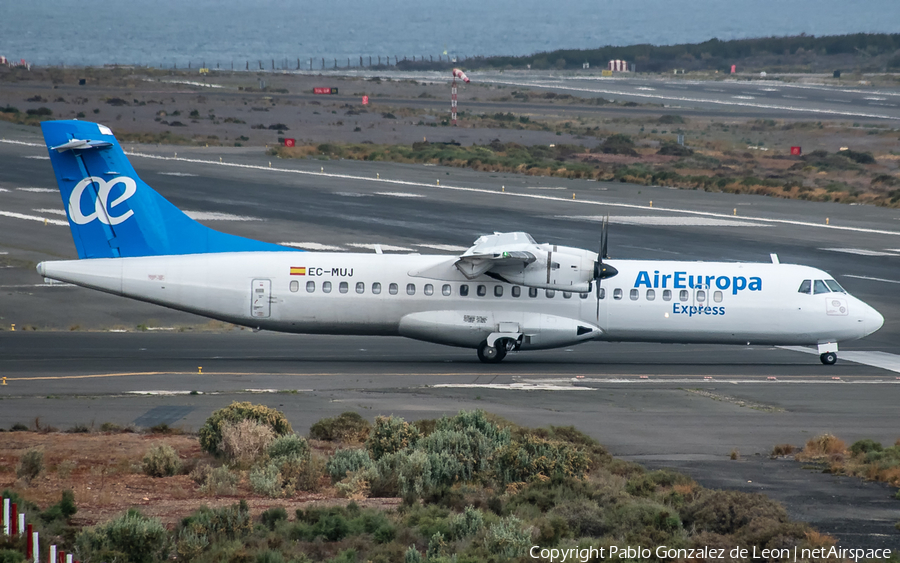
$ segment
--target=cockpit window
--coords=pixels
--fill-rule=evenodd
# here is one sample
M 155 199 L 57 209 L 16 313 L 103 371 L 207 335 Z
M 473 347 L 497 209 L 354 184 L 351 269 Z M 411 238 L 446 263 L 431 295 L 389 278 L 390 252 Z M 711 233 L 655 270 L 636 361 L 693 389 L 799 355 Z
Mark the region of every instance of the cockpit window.
M 830 293 L 830 291 L 822 280 L 814 280 L 814 294 Z
M 846 293 L 846 292 L 839 283 L 834 280 L 824 280 L 824 282 L 829 289 L 834 292 L 839 292 Z
M 803 280 L 798 291 L 800 293 L 809 294 L 811 289 L 811 280 Z

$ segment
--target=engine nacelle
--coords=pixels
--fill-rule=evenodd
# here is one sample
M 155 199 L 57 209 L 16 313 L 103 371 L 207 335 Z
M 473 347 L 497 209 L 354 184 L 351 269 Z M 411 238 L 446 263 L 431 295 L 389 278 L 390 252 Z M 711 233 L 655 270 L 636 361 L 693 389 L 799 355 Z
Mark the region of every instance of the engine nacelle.
M 537 288 L 582 293 L 590 291 L 591 285 L 594 278 L 594 265 L 597 258 L 597 254 L 587 250 L 561 246 L 541 245 L 529 251 L 535 256 L 535 261 L 526 266 L 494 268 L 492 271 L 509 282 Z

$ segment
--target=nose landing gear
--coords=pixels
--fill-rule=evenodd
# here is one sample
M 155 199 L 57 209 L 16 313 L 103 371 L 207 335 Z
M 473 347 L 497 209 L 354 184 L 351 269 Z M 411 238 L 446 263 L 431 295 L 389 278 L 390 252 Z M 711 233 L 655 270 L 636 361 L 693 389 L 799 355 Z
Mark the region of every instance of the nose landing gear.
M 837 360 L 837 354 L 834 352 L 827 352 L 820 355 L 820 361 L 825 365 L 834 365 Z

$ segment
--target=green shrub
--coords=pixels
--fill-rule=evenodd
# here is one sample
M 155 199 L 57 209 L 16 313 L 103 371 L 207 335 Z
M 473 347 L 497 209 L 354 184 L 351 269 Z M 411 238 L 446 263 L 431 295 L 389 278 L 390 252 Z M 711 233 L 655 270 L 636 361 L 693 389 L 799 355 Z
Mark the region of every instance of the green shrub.
M 435 532 L 429 540 L 427 548 L 426 556 L 429 561 L 449 555 L 448 550 L 448 545 L 446 540 L 441 532 Z
M 680 157 L 684 157 L 693 155 L 694 151 L 686 146 L 670 142 L 664 142 L 656 153 L 659 155 L 663 155 Z
M 494 475 L 501 484 L 530 481 L 541 476 L 549 478 L 570 477 L 581 477 L 590 468 L 590 459 L 583 451 L 563 442 L 548 440 L 525 435 L 520 441 L 513 442 L 501 448 L 494 456 Z
M 604 511 L 597 503 L 586 498 L 569 499 L 553 508 L 551 515 L 561 518 L 576 537 L 600 537 L 609 531 L 609 527 L 605 521 Z
M 43 452 L 38 449 L 32 448 L 23 453 L 19 461 L 16 471 L 16 476 L 29 482 L 36 477 L 44 470 L 43 459 Z
M 268 446 L 267 452 L 271 459 L 287 458 L 309 459 L 310 451 L 309 445 L 306 439 L 295 434 L 288 434 L 277 438 Z
M 511 440 L 509 429 L 500 429 L 498 425 L 487 420 L 483 411 L 461 411 L 456 417 L 439 419 L 436 424 L 434 431 L 417 443 L 416 447 L 433 454 L 445 453 L 453 457 L 461 469 L 449 478 L 451 482 L 458 480 L 465 482 L 471 481 L 479 475 L 485 475 L 490 468 L 491 457 L 501 447 L 508 444 Z
M 152 477 L 169 477 L 174 475 L 180 470 L 181 464 L 180 460 L 175 450 L 169 445 L 160 443 L 153 446 L 148 450 L 143 459 L 143 470 L 144 474 Z
M 312 425 L 309 433 L 311 438 L 326 441 L 337 441 L 347 443 L 361 443 L 366 441 L 371 431 L 371 424 L 357 413 L 348 411 L 336 417 L 322 419 Z
M 66 490 L 61 493 L 61 499 L 59 503 L 51 506 L 39 515 L 40 519 L 48 523 L 58 520 L 66 520 L 78 512 L 75 502 L 74 492 L 71 490 Z
M 392 416 L 388 417 L 378 416 L 375 420 L 375 424 L 366 443 L 372 458 L 376 461 L 385 455 L 398 452 L 408 447 L 414 446 L 419 437 L 418 430 L 401 418 Z
M 414 546 L 410 546 L 405 553 L 403 563 L 424 563 L 424 560 L 421 554 Z
M 285 558 L 281 552 L 268 549 L 257 554 L 255 559 L 255 563 L 285 563 Z
M 190 531 L 200 537 L 206 537 L 211 543 L 228 540 L 237 540 L 249 535 L 252 530 L 252 521 L 248 505 L 243 499 L 241 502 L 227 507 L 216 508 L 202 507 L 196 512 L 182 520 L 181 527 Z
M 856 442 L 851 445 L 850 449 L 852 456 L 857 456 L 863 453 L 875 452 L 879 452 L 883 451 L 883 447 L 879 442 L 869 439 L 864 439 Z
M 113 559 L 130 563 L 153 563 L 167 559 L 169 548 L 167 530 L 158 519 L 145 517 L 133 508 L 123 515 L 104 524 L 83 529 L 75 538 L 76 550 L 83 562 L 90 563 Z
M 13 549 L 0 549 L 0 563 L 20 563 L 25 561 L 25 555 L 20 551 Z
M 475 535 L 480 532 L 484 525 L 484 518 L 481 510 L 476 509 L 471 504 L 464 509 L 462 513 L 452 515 L 448 519 L 448 526 L 451 539 L 458 540 Z
M 222 437 L 218 448 L 227 460 L 246 466 L 258 460 L 267 450 L 274 438 L 274 433 L 268 425 L 252 419 L 246 419 L 238 421 L 229 421 L 222 423 L 220 431 Z
M 286 521 L 288 516 L 286 510 L 282 507 L 273 507 L 263 512 L 260 517 L 261 523 L 269 529 L 273 531 L 280 521 Z
M 788 518 L 785 509 L 778 503 L 761 494 L 717 490 L 704 492 L 693 502 L 684 507 L 680 513 L 686 527 L 693 527 L 698 531 L 705 531 L 721 534 L 734 534 L 757 519 L 773 520 L 777 522 L 787 522 Z
M 202 492 L 215 495 L 232 495 L 236 493 L 236 486 L 240 479 L 239 475 L 235 474 L 226 467 L 222 466 L 211 470 L 205 475 L 205 479 L 201 487 Z
M 277 498 L 283 496 L 283 479 L 278 467 L 275 463 L 270 463 L 262 467 L 258 467 L 251 470 L 249 476 L 249 480 L 253 491 L 271 498 Z
M 348 473 L 355 472 L 361 469 L 369 469 L 374 467 L 374 463 L 369 455 L 367 450 L 363 449 L 345 449 L 336 451 L 334 455 L 329 459 L 326 465 L 326 471 L 331 476 L 332 482 L 336 482 L 346 478 Z
M 627 135 L 618 133 L 609 136 L 592 151 L 596 153 L 612 154 L 616 154 L 632 156 L 637 156 L 637 153 L 634 149 L 635 145 L 632 139 Z
M 222 426 L 228 422 L 234 423 L 244 420 L 252 420 L 267 425 L 277 437 L 291 433 L 292 429 L 290 424 L 281 412 L 263 405 L 253 405 L 248 402 L 235 402 L 228 406 L 213 412 L 199 432 L 200 445 L 207 452 L 217 456 L 220 452 L 220 445 L 222 441 Z
M 175 550 L 178 560 L 190 561 L 200 556 L 209 546 L 209 541 L 206 535 L 199 535 L 191 529 L 186 528 L 182 528 L 178 535 L 178 539 L 175 546 Z
M 490 527 L 485 538 L 485 546 L 490 553 L 504 557 L 519 557 L 524 556 L 531 544 L 531 535 L 529 531 L 523 529 L 521 520 L 514 516 L 508 516 Z

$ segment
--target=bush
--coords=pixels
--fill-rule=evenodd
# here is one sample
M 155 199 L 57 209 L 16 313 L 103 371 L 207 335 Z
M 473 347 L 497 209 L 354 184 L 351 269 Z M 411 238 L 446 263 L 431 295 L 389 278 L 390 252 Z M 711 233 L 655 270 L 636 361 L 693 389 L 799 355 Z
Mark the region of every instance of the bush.
M 268 446 L 267 453 L 271 459 L 286 458 L 291 458 L 308 459 L 310 455 L 310 449 L 307 440 L 302 437 L 295 434 L 288 434 L 277 438 Z
M 274 507 L 264 511 L 261 515 L 261 523 L 269 529 L 274 530 L 279 521 L 286 521 L 288 516 L 286 510 L 282 507 Z
M 19 563 L 25 561 L 25 555 L 21 552 L 17 550 L 13 549 L 0 549 L 0 563 Z
M 617 133 L 610 136 L 606 139 L 591 152 L 597 153 L 612 154 L 616 154 L 632 156 L 637 156 L 638 153 L 634 150 L 635 145 L 632 139 L 626 135 Z
M 405 553 L 403 563 L 424 563 L 424 560 L 420 552 L 416 550 L 415 546 L 410 546 Z
M 480 532 L 484 525 L 484 518 L 481 510 L 475 509 L 473 505 L 468 505 L 462 513 L 451 515 L 448 519 L 448 526 L 451 539 L 458 540 L 475 535 Z
M 590 459 L 584 452 L 563 442 L 548 440 L 531 436 L 525 436 L 519 441 L 511 443 L 500 449 L 494 456 L 494 475 L 501 484 L 529 481 L 536 478 L 581 477 L 590 468 Z
M 36 109 L 28 109 L 26 112 L 27 115 L 32 116 L 44 117 L 53 115 L 52 109 L 45 107 L 41 107 Z
M 871 153 L 867 152 L 860 152 L 851 150 L 847 150 L 839 151 L 837 154 L 860 164 L 875 164 L 875 159 Z
M 656 153 L 659 155 L 664 155 L 682 157 L 693 155 L 694 151 L 686 146 L 670 142 L 665 142 Z
M 787 513 L 780 504 L 761 494 L 716 490 L 718 491 L 708 491 L 700 495 L 698 499 L 686 506 L 681 512 L 685 527 L 694 527 L 698 532 L 705 531 L 720 534 L 734 534 L 758 519 L 763 520 L 771 520 L 781 523 L 788 522 Z
M 252 520 L 249 508 L 246 502 L 242 500 L 241 502 L 230 506 L 212 509 L 207 507 L 203 507 L 193 514 L 182 520 L 182 529 L 186 529 L 197 535 L 206 537 L 210 542 L 238 540 L 250 534 L 252 530 Z
M 262 468 L 255 468 L 250 472 L 249 479 L 252 488 L 254 492 L 273 498 L 281 497 L 283 494 L 283 479 L 276 463 L 270 463 Z
M 48 523 L 58 520 L 66 520 L 77 513 L 74 494 L 72 490 L 66 490 L 61 493 L 61 498 L 60 502 L 50 507 L 39 515 L 40 519 Z M 21 507 L 19 511 L 23 511 Z
M 385 455 L 398 452 L 408 447 L 414 446 L 419 437 L 418 431 L 415 426 L 411 425 L 401 418 L 392 416 L 388 417 L 378 416 L 375 420 L 375 424 L 366 443 L 367 448 L 371 454 L 372 458 L 376 461 Z
M 123 515 L 104 524 L 83 529 L 75 539 L 76 550 L 82 560 L 89 563 L 113 559 L 131 563 L 152 563 L 166 560 L 168 555 L 168 537 L 166 529 L 158 519 L 145 517 L 133 508 Z
M 190 561 L 199 556 L 209 545 L 209 539 L 204 535 L 199 535 L 190 529 L 184 528 L 179 532 L 175 548 L 178 560 Z
M 374 464 L 366 449 L 345 449 L 336 451 L 326 464 L 326 471 L 331 476 L 333 483 L 346 478 L 348 473 L 357 471 L 361 469 L 374 468 Z
M 222 426 L 228 422 L 234 423 L 244 420 L 253 420 L 269 427 L 275 435 L 279 436 L 291 433 L 292 429 L 290 424 L 281 412 L 262 405 L 253 405 L 248 402 L 235 402 L 227 407 L 213 412 L 199 432 L 200 445 L 207 452 L 217 456 L 220 452 L 220 445 L 222 441 Z
M 274 438 L 274 433 L 269 426 L 252 419 L 245 419 L 235 422 L 225 422 L 221 427 L 221 441 L 219 445 L 219 449 L 226 459 L 244 465 L 250 464 L 257 460 L 265 451 Z
M 794 453 L 796 449 L 793 445 L 789 444 L 781 444 L 773 447 L 771 457 L 777 457 L 786 456 L 790 455 Z
M 23 453 L 19 461 L 16 471 L 17 477 L 29 482 L 38 476 L 44 470 L 43 459 L 43 453 L 41 450 L 32 448 Z
M 823 434 L 807 441 L 805 446 L 801 453 L 797 455 L 797 459 L 801 461 L 814 460 L 821 459 L 833 455 L 842 454 L 846 451 L 846 446 L 844 442 L 838 438 L 830 434 Z
M 174 475 L 180 470 L 181 464 L 179 457 L 173 448 L 166 444 L 158 444 L 151 447 L 145 455 L 143 459 L 143 473 L 152 477 L 169 477 Z
M 201 486 L 201 491 L 205 493 L 217 496 L 224 495 L 233 495 L 237 493 L 236 486 L 240 479 L 239 475 L 235 474 L 226 467 L 222 466 L 208 471 Z
M 309 433 L 311 438 L 327 441 L 337 441 L 347 443 L 361 443 L 366 441 L 371 430 L 371 424 L 356 412 L 346 412 L 334 418 L 324 418 L 312 425 Z
M 491 526 L 485 538 L 485 546 L 490 553 L 504 557 L 520 557 L 524 555 L 531 544 L 531 536 L 530 531 L 522 529 L 522 522 L 516 516 L 510 516 Z
M 860 440 L 851 445 L 850 449 L 852 456 L 857 456 L 863 453 L 874 452 L 879 452 L 883 451 L 883 447 L 879 442 L 869 439 L 863 439 L 865 440 Z

